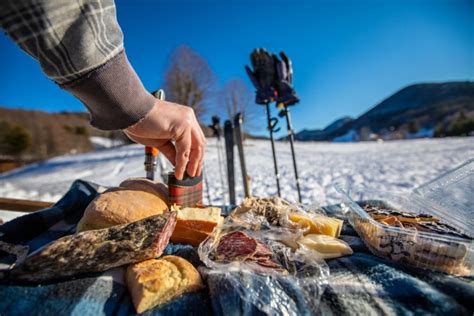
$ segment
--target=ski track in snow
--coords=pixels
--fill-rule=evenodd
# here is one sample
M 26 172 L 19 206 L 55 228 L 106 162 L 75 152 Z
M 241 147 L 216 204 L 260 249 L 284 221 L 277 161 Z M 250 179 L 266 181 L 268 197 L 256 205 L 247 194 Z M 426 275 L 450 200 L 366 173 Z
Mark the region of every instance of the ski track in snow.
M 474 137 L 463 138 L 425 139 L 383 142 L 337 143 L 299 142 L 295 144 L 303 200 L 304 204 L 322 205 L 341 201 L 332 186 L 337 182 L 345 186 L 359 185 L 378 190 L 407 192 L 474 157 Z M 90 153 L 57 157 L 41 163 L 31 165 L 0 175 L 0 197 L 35 199 L 47 201 L 56 201 L 66 192 L 73 181 L 79 178 L 108 186 L 115 186 L 128 177 L 144 177 L 144 148 L 138 145 L 130 145 L 116 148 L 98 150 Z M 276 188 L 270 142 L 265 140 L 245 142 L 244 147 L 248 171 L 251 178 L 251 193 L 256 196 L 267 196 L 276 195 Z M 228 197 L 224 198 L 227 188 L 222 186 L 218 164 L 217 139 L 208 139 L 205 161 L 206 177 L 211 197 L 210 204 L 220 205 L 228 202 Z M 281 179 L 282 196 L 290 201 L 296 201 L 297 197 L 289 142 L 276 142 L 277 157 Z M 242 201 L 243 191 L 237 148 L 235 148 L 235 163 L 237 202 Z M 206 187 L 203 192 L 205 204 L 209 202 Z M 220 145 L 225 158 L 223 140 Z M 226 173 L 226 166 L 221 169 Z

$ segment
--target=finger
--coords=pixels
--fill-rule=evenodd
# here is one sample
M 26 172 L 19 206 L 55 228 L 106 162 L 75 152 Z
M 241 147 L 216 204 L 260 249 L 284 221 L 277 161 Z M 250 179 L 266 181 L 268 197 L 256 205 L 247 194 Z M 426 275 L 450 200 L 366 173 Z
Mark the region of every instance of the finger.
M 190 176 L 198 176 L 197 172 L 201 162 L 202 162 L 204 153 L 205 145 L 205 138 L 203 133 L 201 129 L 197 123 L 192 130 L 191 135 L 192 144 L 191 148 L 190 159 L 187 167 L 187 171 Z
M 191 137 L 192 143 L 190 155 L 188 164 L 186 170 L 189 175 L 193 177 L 197 175 L 197 170 L 201 162 L 203 157 L 204 147 L 204 143 L 201 137 L 200 131 L 196 129 L 198 128 L 194 128 L 192 131 Z
M 198 167 L 196 171 L 196 175 L 194 176 L 198 176 L 201 175 L 203 167 L 204 155 L 203 155 L 201 160 L 200 161 L 198 165 Z
M 193 177 L 198 175 L 196 173 L 200 163 L 202 155 L 202 148 L 200 145 L 199 147 L 191 148 L 191 150 L 188 164 L 186 170 L 189 176 Z
M 200 161 L 198 165 L 198 169 L 196 171 L 196 176 L 198 176 L 200 175 L 202 171 L 202 167 L 204 160 L 205 152 L 207 145 L 207 140 L 201 128 L 199 128 L 201 137 L 201 141 L 202 153 Z
M 174 167 L 176 164 L 176 149 L 174 144 L 169 141 L 163 144 L 158 147 L 159 149 L 170 162 Z
M 175 172 L 175 176 L 178 180 L 182 180 L 187 165 L 189 160 L 189 156 L 191 151 L 191 142 L 192 144 L 191 135 L 191 130 L 187 129 L 180 138 L 176 140 L 176 157 Z

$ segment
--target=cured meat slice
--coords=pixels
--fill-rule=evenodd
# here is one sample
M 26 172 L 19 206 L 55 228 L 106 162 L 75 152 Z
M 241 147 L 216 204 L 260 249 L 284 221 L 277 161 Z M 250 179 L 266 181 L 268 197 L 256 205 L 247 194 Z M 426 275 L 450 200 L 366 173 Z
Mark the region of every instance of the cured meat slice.
M 29 256 L 22 265 L 12 270 L 9 275 L 10 279 L 22 280 L 37 282 L 71 276 L 89 272 L 99 272 L 127 264 L 142 261 L 160 256 L 167 245 L 176 223 L 176 212 L 167 212 L 161 215 L 152 216 L 129 224 L 114 226 L 109 228 L 87 231 L 61 238 L 47 245 L 43 248 Z
M 230 261 L 239 259 L 244 259 L 254 254 L 257 248 L 258 244 L 255 239 L 250 237 L 246 234 L 240 231 L 236 231 L 225 235 L 220 239 L 217 249 L 217 256 L 218 260 Z
M 223 262 L 238 261 L 253 262 L 264 267 L 285 271 L 280 265 L 272 260 L 273 253 L 268 246 L 240 231 L 236 231 L 225 235 L 221 238 L 217 247 L 217 260 Z
M 257 241 L 257 246 L 254 254 L 253 257 L 271 257 L 273 254 L 269 247 L 262 243 Z

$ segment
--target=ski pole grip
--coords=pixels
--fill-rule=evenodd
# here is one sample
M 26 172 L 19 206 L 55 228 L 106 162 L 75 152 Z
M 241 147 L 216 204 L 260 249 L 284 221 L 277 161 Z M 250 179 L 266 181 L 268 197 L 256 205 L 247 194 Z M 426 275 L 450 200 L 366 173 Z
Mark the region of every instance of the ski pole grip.
M 155 147 L 146 146 L 145 149 L 145 153 L 148 155 L 152 155 L 153 157 L 157 157 L 159 152 L 157 148 Z

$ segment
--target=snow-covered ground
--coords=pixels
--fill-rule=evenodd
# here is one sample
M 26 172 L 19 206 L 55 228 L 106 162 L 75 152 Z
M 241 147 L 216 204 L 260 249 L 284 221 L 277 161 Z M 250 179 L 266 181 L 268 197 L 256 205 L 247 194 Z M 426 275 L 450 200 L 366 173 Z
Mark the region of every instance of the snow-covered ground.
M 386 190 L 408 191 L 434 178 L 438 175 L 474 157 L 474 137 L 464 138 L 427 139 L 383 142 L 345 143 L 296 143 L 296 149 L 304 204 L 320 204 L 333 203 L 339 200 L 332 186 L 336 182 L 346 185 L 362 185 L 371 188 Z M 126 178 L 144 176 L 144 151 L 142 146 L 130 145 L 116 148 L 98 150 L 91 153 L 58 157 L 39 164 L 35 164 L 0 175 L 0 197 L 24 198 L 55 201 L 63 195 L 75 179 L 85 179 L 108 186 L 116 185 Z M 247 168 L 251 178 L 252 194 L 258 196 L 276 195 L 273 165 L 269 141 L 247 141 L 245 145 Z M 205 160 L 206 174 L 212 204 L 222 204 L 226 188 L 221 183 L 218 160 L 218 142 L 214 139 L 209 139 Z M 284 198 L 293 201 L 297 198 L 289 143 L 278 142 L 276 146 L 281 177 L 282 194 Z M 237 149 L 235 155 L 237 203 L 241 198 L 243 192 Z M 204 190 L 204 202 L 208 202 L 207 190 Z M 226 153 L 221 149 L 220 154 Z

